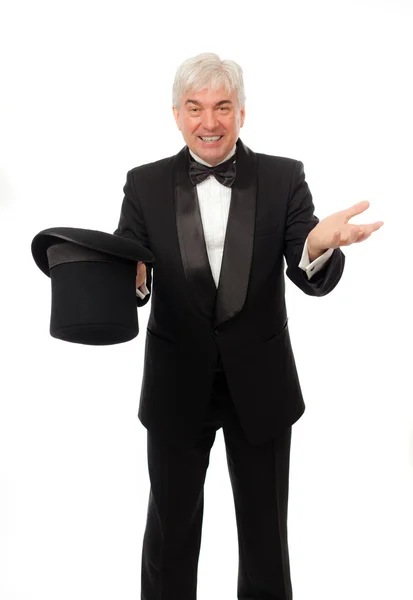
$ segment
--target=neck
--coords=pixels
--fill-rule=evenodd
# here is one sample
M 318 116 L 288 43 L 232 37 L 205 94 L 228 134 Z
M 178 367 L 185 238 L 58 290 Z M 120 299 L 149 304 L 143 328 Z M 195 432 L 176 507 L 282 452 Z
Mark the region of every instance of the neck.
M 212 165 L 208 163 L 201 158 L 196 155 L 190 148 L 189 151 L 191 155 L 196 161 L 209 167 L 218 166 L 216 165 Z M 236 150 L 236 143 L 229 153 L 223 160 L 216 164 L 220 164 L 224 162 L 234 155 Z

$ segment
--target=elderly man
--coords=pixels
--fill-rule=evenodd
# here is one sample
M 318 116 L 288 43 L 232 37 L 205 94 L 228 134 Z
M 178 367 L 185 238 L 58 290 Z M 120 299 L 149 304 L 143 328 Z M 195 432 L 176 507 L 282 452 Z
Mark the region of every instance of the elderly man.
M 305 410 L 290 340 L 284 293 L 284 257 L 287 263 L 286 275 L 307 295 L 323 296 L 335 289 L 344 269 L 344 256 L 339 247 L 365 240 L 383 224 L 350 225 L 349 220 L 369 207 L 365 201 L 318 221 L 301 161 L 252 152 L 238 137 L 245 118 L 245 98 L 242 71 L 238 64 L 209 53 L 185 61 L 177 71 L 173 88 L 173 114 L 186 144 L 178 154 L 128 171 L 119 223 L 115 234 L 137 240 L 154 254 L 154 265 L 137 264 L 137 305 L 142 306 L 153 296 L 147 330 L 139 419 L 147 429 L 148 466 L 151 486 L 142 557 L 141 600 L 195 600 L 203 513 L 204 481 L 216 433 L 222 426 L 235 507 L 239 548 L 238 600 L 290 600 L 292 596 L 287 535 L 287 512 L 291 427 Z M 218 583 L 214 598 L 221 599 Z

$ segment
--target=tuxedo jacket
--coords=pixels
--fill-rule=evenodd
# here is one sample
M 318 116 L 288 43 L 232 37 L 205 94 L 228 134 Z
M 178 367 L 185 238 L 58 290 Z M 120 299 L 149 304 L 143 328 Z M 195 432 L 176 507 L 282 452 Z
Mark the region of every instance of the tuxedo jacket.
M 138 417 L 145 427 L 180 445 L 191 444 L 200 432 L 207 410 L 218 363 L 225 372 L 232 400 L 249 443 L 255 445 L 271 440 L 300 418 L 305 409 L 289 334 L 285 295 L 285 260 L 289 279 L 308 295 L 322 296 L 332 291 L 342 275 L 345 257 L 339 248 L 335 250 L 325 266 L 309 280 L 307 273 L 298 267 L 307 235 L 318 223 L 301 161 L 254 152 L 237 139 L 236 177 L 232 190 L 219 283 L 217 288 L 209 265 L 196 189 L 189 180 L 189 151 L 187 145 L 176 155 L 128 171 L 119 223 L 115 234 L 136 240 L 153 253 L 155 262 L 147 266 L 147 287 L 150 292 L 144 299 L 137 298 L 138 308 L 152 299 L 146 334 L 144 366 Z

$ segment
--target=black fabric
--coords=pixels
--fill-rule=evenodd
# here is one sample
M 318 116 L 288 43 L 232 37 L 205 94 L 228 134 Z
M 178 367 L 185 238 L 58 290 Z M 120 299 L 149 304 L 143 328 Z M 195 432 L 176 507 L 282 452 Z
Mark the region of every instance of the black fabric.
M 323 296 L 335 289 L 344 269 L 344 254 L 337 248 L 325 267 L 312 280 L 298 267 L 306 237 L 318 222 L 301 161 L 255 153 L 237 140 L 237 175 L 233 184 L 219 285 L 217 290 L 209 264 L 195 187 L 189 177 L 187 146 L 176 155 L 128 171 L 117 235 L 131 236 L 151 250 L 156 258 L 152 279 L 148 280 L 151 302 L 146 339 L 144 368 L 138 416 L 148 434 L 148 461 L 151 485 L 142 556 L 141 600 L 195 600 L 202 524 L 204 482 L 216 430 L 223 427 L 237 520 L 239 547 L 238 600 L 292 600 L 286 527 L 291 426 L 303 415 L 305 407 L 290 339 L 285 298 L 285 260 L 289 279 L 308 295 Z M 221 366 L 225 373 L 215 372 Z
M 222 260 L 218 290 L 213 278 L 207 253 L 196 187 L 192 185 L 187 168 L 187 154 L 183 152 L 176 156 L 174 180 L 175 188 L 175 217 L 182 262 L 187 280 L 192 290 L 195 310 L 200 310 L 215 328 L 236 315 L 242 308 L 247 296 L 248 280 L 253 254 L 256 205 L 256 157 L 248 148 L 237 149 L 238 166 L 235 183 L 231 190 L 231 203 L 226 230 L 224 251 Z
M 109 345 L 129 341 L 138 335 L 139 331 L 137 310 L 135 301 L 136 289 L 136 264 L 132 263 L 124 264 L 99 262 L 75 262 L 63 263 L 52 268 L 51 273 L 52 294 L 50 332 L 52 337 L 69 342 L 93 345 Z
M 210 401 L 201 432 L 191 445 L 183 447 L 173 444 L 151 431 L 147 432 L 148 467 L 151 486 L 143 544 L 141 578 L 141 600 L 197 600 L 197 572 L 200 550 L 204 503 L 204 485 L 212 447 L 218 430 L 223 427 L 229 474 L 234 498 L 238 536 L 239 560 L 237 598 L 244 600 L 264 598 L 268 600 L 292 600 L 292 593 L 287 528 L 291 434 L 291 427 L 286 428 L 277 438 L 258 446 L 250 446 L 240 424 L 224 374 L 216 374 Z M 220 599 L 218 582 L 215 596 Z
M 154 259 L 152 253 L 140 244 L 135 241 L 104 232 L 80 228 L 64 227 L 53 227 L 41 231 L 33 238 L 31 246 L 32 255 L 38 267 L 47 275 L 49 275 L 49 264 L 47 256 L 47 249 L 51 246 L 57 243 L 72 242 L 79 246 L 102 252 L 136 262 L 141 259 L 144 262 L 152 263 Z
M 59 264 L 74 262 L 97 262 L 108 262 L 124 264 L 126 261 L 119 257 L 80 246 L 77 245 L 71 242 L 62 242 L 49 247 L 47 250 L 47 254 L 49 269 L 50 270 Z
M 136 241 L 103 232 L 78 228 L 59 227 L 42 230 L 33 238 L 31 248 L 33 258 L 40 270 L 51 278 L 51 291 L 52 295 L 50 329 L 51 336 L 64 341 L 93 345 L 109 345 L 128 341 L 137 336 L 139 331 L 136 298 L 136 281 L 137 261 L 142 260 L 151 264 L 154 258 L 152 253 Z
M 189 176 L 194 186 L 202 182 L 210 176 L 213 175 L 219 182 L 227 187 L 231 187 L 235 181 L 236 169 L 236 159 L 234 154 L 230 159 L 214 167 L 210 167 L 202 164 L 195 160 L 190 156 L 191 159 L 189 165 Z
M 322 297 L 334 290 L 343 273 L 345 255 L 337 248 L 324 268 L 311 279 L 298 267 L 306 237 L 318 223 L 302 163 L 296 160 L 254 152 L 237 140 L 237 176 L 233 184 L 219 285 L 216 289 L 199 223 L 196 190 L 189 179 L 187 146 L 176 155 L 132 169 L 127 175 L 117 235 L 131 236 L 151 251 L 155 258 L 152 281 L 147 283 L 150 292 L 142 302 L 151 302 L 147 327 L 144 366 L 138 416 L 143 426 L 169 440 L 184 443 L 199 432 L 210 396 L 219 354 L 241 424 L 251 444 L 261 444 L 273 439 L 303 415 L 305 407 L 290 337 L 285 296 L 285 273 L 305 294 Z

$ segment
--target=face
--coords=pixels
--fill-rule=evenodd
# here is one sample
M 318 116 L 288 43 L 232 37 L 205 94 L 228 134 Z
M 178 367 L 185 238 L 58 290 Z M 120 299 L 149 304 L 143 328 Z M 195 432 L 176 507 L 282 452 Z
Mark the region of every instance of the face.
M 244 123 L 245 115 L 245 107 L 239 107 L 235 91 L 228 95 L 224 86 L 216 90 L 205 89 L 198 92 L 189 92 L 180 98 L 180 109 L 173 108 L 174 116 L 178 127 L 181 132 L 188 147 L 198 156 L 208 163 L 214 166 L 225 159 L 235 144 L 239 136 L 239 132 Z

